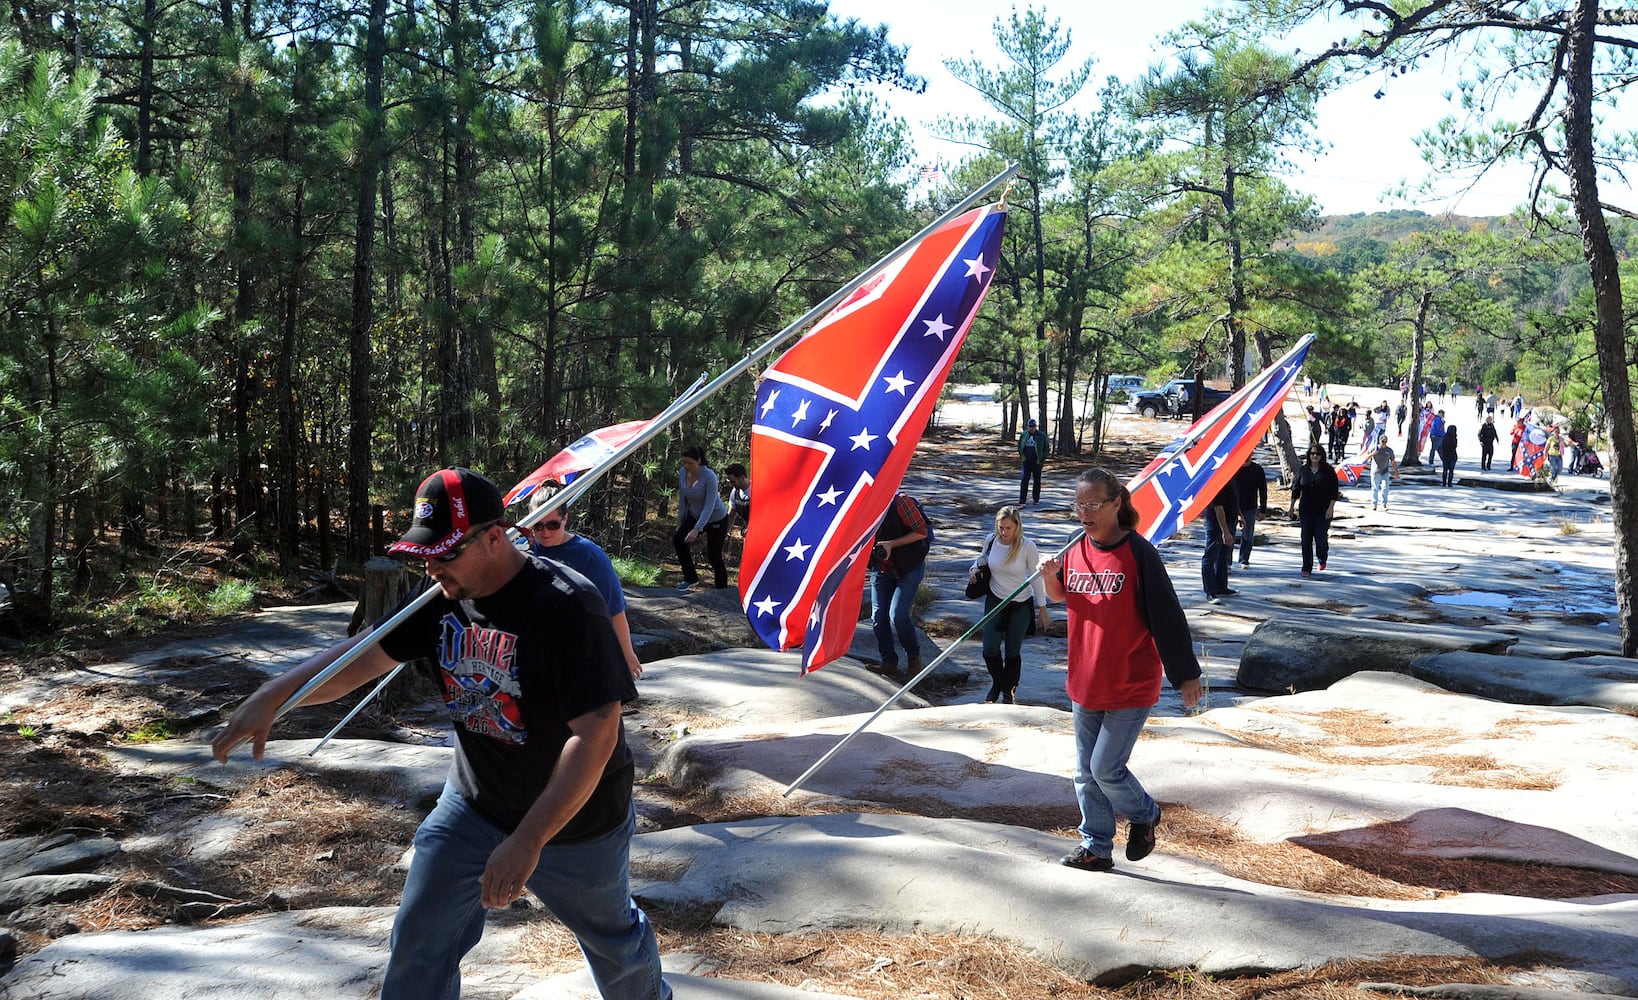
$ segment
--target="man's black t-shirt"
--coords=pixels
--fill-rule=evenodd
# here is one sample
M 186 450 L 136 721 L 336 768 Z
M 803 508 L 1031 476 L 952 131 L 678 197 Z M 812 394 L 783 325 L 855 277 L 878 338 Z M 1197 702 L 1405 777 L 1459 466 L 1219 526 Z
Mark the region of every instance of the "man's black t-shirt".
M 381 640 L 382 650 L 399 661 L 430 656 L 432 679 L 440 685 L 458 739 L 450 777 L 454 786 L 477 811 L 503 830 L 513 831 L 546 786 L 570 733 L 568 721 L 604 705 L 637 697 L 601 597 L 585 578 L 558 564 L 531 558 L 499 591 L 484 598 L 455 602 L 439 596 Z M 571 842 L 599 836 L 624 823 L 630 806 L 634 764 L 622 727 L 619 740 L 590 799 L 551 841 Z

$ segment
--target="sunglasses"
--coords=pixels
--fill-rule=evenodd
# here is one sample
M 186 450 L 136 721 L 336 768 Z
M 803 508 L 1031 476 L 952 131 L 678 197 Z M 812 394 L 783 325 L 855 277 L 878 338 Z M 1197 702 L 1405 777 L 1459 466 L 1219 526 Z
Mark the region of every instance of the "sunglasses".
M 555 518 L 545 520 L 536 524 L 534 527 L 536 531 L 556 531 L 560 529 L 564 526 L 564 520 Z
M 483 535 L 500 522 L 492 521 L 485 524 L 472 528 L 468 535 L 447 552 L 439 556 L 431 557 L 430 561 L 448 564 L 457 560 L 468 546 L 475 540 Z
M 1093 514 L 1107 505 L 1114 502 L 1116 498 L 1112 497 L 1101 501 L 1085 503 L 1076 502 L 1072 504 L 1072 508 L 1078 513 Z

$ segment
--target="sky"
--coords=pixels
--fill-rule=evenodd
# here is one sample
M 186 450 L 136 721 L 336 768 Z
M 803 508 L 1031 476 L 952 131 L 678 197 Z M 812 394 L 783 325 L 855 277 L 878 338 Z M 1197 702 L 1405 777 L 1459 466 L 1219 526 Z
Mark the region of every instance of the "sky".
M 1319 102 L 1315 135 L 1326 147 L 1320 156 L 1295 155 L 1285 183 L 1314 197 L 1323 214 L 1347 214 L 1402 209 L 1479 216 L 1503 215 L 1529 199 L 1530 171 L 1522 165 L 1494 169 L 1471 186 L 1465 178 L 1437 178 L 1438 190 L 1430 194 L 1413 190 L 1431 174 L 1413 140 L 1456 107 L 1446 98 L 1456 79 L 1455 69 L 1426 60 L 1414 74 L 1392 80 L 1385 88 L 1381 76 L 1353 83 Z M 955 163 L 968 154 L 963 146 L 936 138 L 930 128 L 939 117 L 984 114 L 988 111 L 979 97 L 945 69 L 943 60 L 975 58 L 997 68 L 1004 63 L 993 41 L 995 19 L 1009 16 L 1012 5 L 976 0 L 829 0 L 830 11 L 839 17 L 887 24 L 892 42 L 908 46 L 908 70 L 928 81 L 924 95 L 883 88 L 876 92 L 895 114 L 908 120 L 916 137 L 917 162 Z M 1206 0 L 1037 0 L 1037 8 L 1060 20 L 1073 45 L 1058 67 L 1066 72 L 1089 57 L 1096 59 L 1079 110 L 1091 110 L 1103 79 L 1111 75 L 1129 83 L 1165 55 L 1159 37 L 1207 8 Z M 1603 200 L 1638 210 L 1638 195 L 1608 179 L 1600 186 Z M 1312 51 L 1343 33 L 1335 25 L 1315 27 L 1308 46 Z M 1409 189 L 1402 197 L 1391 193 L 1396 186 Z

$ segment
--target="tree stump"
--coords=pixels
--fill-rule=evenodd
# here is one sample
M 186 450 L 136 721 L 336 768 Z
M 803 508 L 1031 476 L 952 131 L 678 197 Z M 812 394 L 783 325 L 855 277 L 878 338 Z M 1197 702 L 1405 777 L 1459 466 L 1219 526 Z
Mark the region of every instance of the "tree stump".
M 353 634 L 387 616 L 405 597 L 408 587 L 408 575 L 401 561 L 385 556 L 376 556 L 365 562 L 363 596 L 355 612 L 348 634 Z M 385 688 L 367 713 L 388 715 L 405 706 L 420 703 L 438 695 L 436 687 L 417 670 L 413 661 L 408 669 L 402 672 Z

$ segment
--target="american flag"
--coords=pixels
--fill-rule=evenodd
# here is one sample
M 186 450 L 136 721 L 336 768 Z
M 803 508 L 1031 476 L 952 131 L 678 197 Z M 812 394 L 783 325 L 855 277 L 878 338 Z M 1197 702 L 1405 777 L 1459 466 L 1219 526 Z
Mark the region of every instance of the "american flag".
M 955 358 L 998 265 L 1005 211 L 995 204 L 964 213 L 908 248 L 832 311 L 767 371 L 758 389 L 750 453 L 756 500 L 747 530 L 740 576 L 741 601 L 754 631 L 773 649 L 803 648 L 802 672 L 807 674 L 846 653 L 854 638 L 872 539 L 900 483 Z
M 1180 438 L 1169 445 L 1128 484 L 1139 518 L 1138 531 L 1157 545 L 1195 517 L 1244 463 L 1281 407 L 1315 335 L 1305 335 L 1291 351 L 1205 415 Z
M 1385 425 L 1377 424 L 1373 421 L 1373 426 L 1367 433 L 1360 450 L 1357 454 L 1337 466 L 1336 470 L 1339 481 L 1355 486 L 1365 477 L 1378 442 L 1386 433 Z
M 937 179 L 941 171 L 941 167 L 938 162 L 921 166 L 920 175 L 921 180 L 926 181 Z

